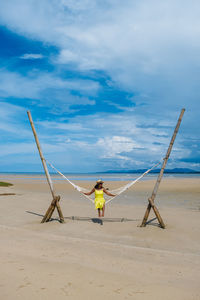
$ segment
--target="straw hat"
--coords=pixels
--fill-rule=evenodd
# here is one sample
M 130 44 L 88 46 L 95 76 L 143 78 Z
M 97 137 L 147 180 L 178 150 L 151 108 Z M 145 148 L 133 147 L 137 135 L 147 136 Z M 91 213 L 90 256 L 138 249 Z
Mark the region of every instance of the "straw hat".
M 96 181 L 97 184 L 104 183 L 104 182 L 100 179 Z

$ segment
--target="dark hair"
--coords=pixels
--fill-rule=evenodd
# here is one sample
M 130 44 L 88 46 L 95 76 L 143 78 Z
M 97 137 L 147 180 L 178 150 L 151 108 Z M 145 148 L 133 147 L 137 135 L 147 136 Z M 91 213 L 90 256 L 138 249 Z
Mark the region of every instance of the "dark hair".
M 103 185 L 103 183 L 99 182 L 101 183 L 97 183 L 94 187 L 96 189 L 98 189 L 100 184 Z

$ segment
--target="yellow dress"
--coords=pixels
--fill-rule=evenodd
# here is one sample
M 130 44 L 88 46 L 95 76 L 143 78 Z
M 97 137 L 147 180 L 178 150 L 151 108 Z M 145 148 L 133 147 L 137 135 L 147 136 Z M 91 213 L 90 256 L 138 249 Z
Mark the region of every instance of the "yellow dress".
M 97 190 L 96 188 L 95 190 L 95 208 L 98 209 L 102 209 L 105 204 L 105 200 L 103 196 L 103 189 Z

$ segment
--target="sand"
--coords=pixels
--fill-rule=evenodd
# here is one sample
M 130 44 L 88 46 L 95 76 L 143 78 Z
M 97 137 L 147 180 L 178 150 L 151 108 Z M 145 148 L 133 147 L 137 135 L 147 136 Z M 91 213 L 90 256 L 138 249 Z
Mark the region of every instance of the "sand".
M 160 213 L 166 225 L 166 229 L 160 229 L 155 219 L 145 228 L 138 227 L 142 220 L 147 204 L 147 199 L 151 192 L 155 182 L 153 180 L 141 181 L 106 207 L 106 219 L 102 222 L 98 219 L 96 211 L 90 202 L 62 181 L 56 181 L 55 186 L 57 193 L 61 195 L 61 207 L 66 220 L 66 224 L 60 224 L 57 220 L 57 213 L 54 213 L 54 218 L 50 223 L 40 224 L 42 216 L 50 204 L 51 198 L 48 186 L 44 180 L 25 179 L 19 176 L 5 176 L 1 175 L 0 181 L 5 180 L 12 182 L 14 186 L 7 188 L 0 187 L 0 193 L 13 193 L 17 195 L 0 196 L 1 209 L 0 216 L 0 241 L 1 245 L 0 258 L 1 267 L 0 280 L 0 295 L 2 300 L 25 299 L 53 299 L 126 299 L 151 300 L 162 299 L 200 300 L 200 179 L 194 178 L 177 179 L 173 178 L 163 180 L 156 200 Z M 117 182 L 110 182 L 105 185 L 111 187 L 120 186 Z M 89 182 L 81 182 L 86 187 L 92 187 L 93 183 Z M 71 216 L 75 216 L 79 218 L 72 221 Z M 154 219 L 155 215 L 151 214 L 150 219 Z

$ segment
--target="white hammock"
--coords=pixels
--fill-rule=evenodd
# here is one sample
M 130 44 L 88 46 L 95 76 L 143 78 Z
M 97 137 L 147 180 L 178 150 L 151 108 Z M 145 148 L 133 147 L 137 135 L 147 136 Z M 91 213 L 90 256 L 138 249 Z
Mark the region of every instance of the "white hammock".
M 161 163 L 159 162 L 149 169 L 142 174 L 134 180 L 127 184 L 119 188 L 112 190 L 108 190 L 113 194 L 115 194 L 115 196 L 110 198 L 107 201 L 106 199 L 106 203 L 108 203 L 125 191 L 127 190 L 138 181 L 147 174 L 153 169 Z M 89 200 L 94 203 L 94 199 L 90 196 L 83 194 L 91 191 L 87 189 L 77 185 L 71 181 L 63 174 L 58 170 L 49 162 L 46 159 L 46 161 L 51 167 L 53 169 L 59 174 L 73 186 L 76 190 L 80 192 Z

